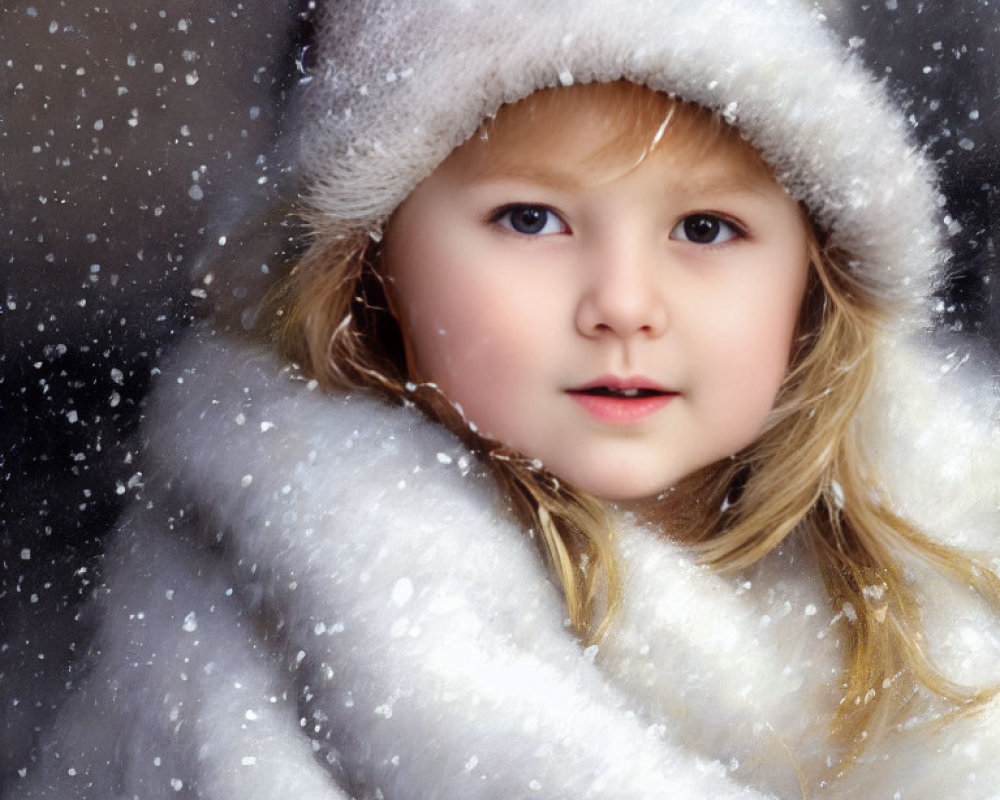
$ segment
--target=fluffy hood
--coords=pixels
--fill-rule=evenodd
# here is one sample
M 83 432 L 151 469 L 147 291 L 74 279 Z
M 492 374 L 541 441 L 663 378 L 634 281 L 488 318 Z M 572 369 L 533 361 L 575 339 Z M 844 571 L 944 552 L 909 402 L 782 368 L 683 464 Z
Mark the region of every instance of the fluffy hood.
M 904 119 L 892 108 L 883 91 L 823 27 L 820 14 L 793 0 L 660 0 L 626 4 L 601 0 L 543 3 L 526 0 L 440 0 L 417 4 L 386 0 L 343 0 L 328 4 L 321 15 L 317 65 L 306 93 L 306 126 L 302 142 L 302 162 L 311 199 L 321 223 L 333 230 L 376 230 L 414 187 L 503 104 L 515 101 L 543 87 L 626 78 L 717 110 L 759 149 L 789 193 L 802 202 L 835 247 L 848 253 L 858 278 L 882 299 L 912 301 L 927 296 L 941 262 L 936 199 L 930 168 L 909 141 Z

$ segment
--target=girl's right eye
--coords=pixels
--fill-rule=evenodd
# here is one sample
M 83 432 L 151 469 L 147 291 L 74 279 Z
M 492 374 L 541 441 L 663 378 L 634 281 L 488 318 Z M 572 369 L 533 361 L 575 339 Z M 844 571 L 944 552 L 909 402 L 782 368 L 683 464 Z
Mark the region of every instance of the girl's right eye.
M 543 236 L 567 233 L 568 227 L 557 214 L 544 206 L 528 204 L 513 204 L 502 207 L 491 216 L 491 221 L 509 230 L 519 234 L 531 236 Z

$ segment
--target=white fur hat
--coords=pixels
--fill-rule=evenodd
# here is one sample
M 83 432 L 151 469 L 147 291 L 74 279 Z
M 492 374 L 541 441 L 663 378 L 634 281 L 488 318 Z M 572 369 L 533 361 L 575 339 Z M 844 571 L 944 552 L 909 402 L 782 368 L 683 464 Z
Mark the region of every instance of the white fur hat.
M 307 93 L 302 162 L 312 203 L 323 224 L 335 230 L 376 229 L 422 179 L 499 107 L 544 87 L 625 78 L 717 110 L 757 147 L 788 191 L 804 205 L 835 246 L 849 254 L 859 278 L 881 298 L 910 301 L 927 296 L 942 262 L 937 201 L 931 169 L 909 140 L 905 120 L 890 104 L 883 91 L 823 27 L 821 14 L 792 0 L 362 0 L 331 0 L 320 17 L 317 67 Z

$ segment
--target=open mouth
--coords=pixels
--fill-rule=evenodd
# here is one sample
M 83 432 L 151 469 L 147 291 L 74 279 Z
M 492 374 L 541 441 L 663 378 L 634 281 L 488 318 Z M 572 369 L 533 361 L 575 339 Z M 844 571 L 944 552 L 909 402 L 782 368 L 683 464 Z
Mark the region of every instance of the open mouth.
M 626 379 L 598 379 L 586 385 L 567 390 L 567 393 L 586 414 L 602 423 L 617 425 L 627 425 L 637 423 L 655 414 L 667 405 L 679 393 L 657 385 L 652 381 L 640 378 Z
M 570 394 L 584 395 L 598 397 L 602 397 L 626 399 L 638 399 L 668 395 L 673 393 L 667 391 L 649 388 L 629 388 L 625 389 L 608 386 L 594 386 L 586 388 L 570 390 Z

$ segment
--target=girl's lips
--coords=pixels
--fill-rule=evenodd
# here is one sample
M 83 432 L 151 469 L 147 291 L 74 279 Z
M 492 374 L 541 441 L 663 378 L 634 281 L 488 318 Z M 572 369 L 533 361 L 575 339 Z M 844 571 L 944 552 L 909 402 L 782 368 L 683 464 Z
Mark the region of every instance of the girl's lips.
M 580 387 L 567 390 L 571 398 L 586 412 L 592 417 L 604 423 L 624 425 L 637 423 L 661 409 L 677 396 L 677 392 L 670 390 L 644 378 L 633 378 L 625 379 L 610 377 L 598 379 Z

